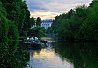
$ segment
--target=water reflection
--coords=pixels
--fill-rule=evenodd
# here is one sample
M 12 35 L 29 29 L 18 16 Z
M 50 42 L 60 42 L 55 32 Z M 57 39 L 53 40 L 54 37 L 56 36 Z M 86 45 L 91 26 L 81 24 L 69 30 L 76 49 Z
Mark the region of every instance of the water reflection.
M 33 58 L 49 58 L 47 59 L 51 58 L 54 58 L 55 55 L 53 50 L 49 49 L 42 49 L 40 52 L 36 51 L 31 52 L 33 53 Z
M 48 43 L 48 47 L 47 48 L 43 48 L 38 50 L 32 50 L 30 53 L 30 59 L 29 63 L 28 68 L 73 68 L 73 64 L 69 61 L 67 59 L 63 60 L 61 58 L 56 52 L 55 54 L 55 49 L 50 46 L 54 45 L 50 43 Z
M 47 43 L 47 46 L 49 47 L 43 48 L 42 48 L 35 50 L 35 49 L 30 51 L 30 59 L 28 68 L 98 68 L 98 43 L 64 43 L 59 42 L 55 43 Z
M 66 58 L 70 60 L 70 63 L 71 61 L 74 65 L 74 68 L 98 68 L 98 44 L 96 43 L 62 43 L 58 42 L 60 43 L 55 44 L 54 49 L 55 47 L 55 52 L 59 54 L 63 61 L 65 58 Z

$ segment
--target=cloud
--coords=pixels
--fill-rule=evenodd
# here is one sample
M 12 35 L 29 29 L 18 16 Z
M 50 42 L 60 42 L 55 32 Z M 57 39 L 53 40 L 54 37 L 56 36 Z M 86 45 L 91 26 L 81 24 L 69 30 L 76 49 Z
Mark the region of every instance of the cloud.
M 34 11 L 30 13 L 31 15 L 31 17 L 36 17 L 34 18 L 41 17 L 41 19 L 52 19 L 56 16 L 61 14 L 62 13 L 55 12 L 43 11 Z
M 66 12 L 69 11 L 71 9 L 75 8 L 76 6 L 78 6 L 78 5 L 83 5 L 83 4 L 86 4 L 88 6 L 90 2 L 92 2 L 92 0 L 26 0 L 27 2 L 28 7 L 32 15 L 31 16 L 33 16 L 34 15 L 34 18 L 36 13 L 35 12 L 39 12 L 39 15 L 38 16 L 40 16 L 40 15 L 43 14 L 42 16 L 45 18 L 46 17 L 48 18 L 48 17 L 47 15 L 46 12 L 48 12 L 49 13 L 50 11 L 51 15 L 53 14 L 51 12 L 55 13 L 56 16 L 56 13 L 63 13 L 63 12 Z M 44 11 L 45 14 L 43 14 L 43 12 L 42 11 Z M 44 17 L 43 15 L 45 15 Z M 52 17 L 52 16 L 49 16 Z M 40 14 L 40 13 L 42 13 Z M 41 12 L 40 11 L 41 11 Z M 32 13 L 33 13 L 33 14 Z M 35 14 L 34 13 L 35 13 Z M 46 14 L 46 15 L 45 14 Z
M 78 4 L 84 4 L 88 5 L 92 0 L 26 0 L 28 5 L 28 7 L 30 11 L 41 10 L 55 11 L 59 12 L 60 10 L 60 12 L 65 10 L 70 9 L 73 7 L 76 7 L 73 5 Z M 68 8 L 67 9 L 67 7 L 68 7 Z
M 42 1 L 38 0 L 32 1 L 34 0 L 26 0 L 27 2 L 28 7 L 30 11 L 43 10 L 47 10 L 47 8 L 41 6 L 44 4 Z

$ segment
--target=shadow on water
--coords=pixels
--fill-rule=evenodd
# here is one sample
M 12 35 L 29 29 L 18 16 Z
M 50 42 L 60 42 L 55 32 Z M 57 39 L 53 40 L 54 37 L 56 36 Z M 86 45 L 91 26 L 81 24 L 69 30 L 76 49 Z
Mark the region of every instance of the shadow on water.
M 54 47 L 55 51 L 62 59 L 63 60 L 67 59 L 66 58 L 71 62 L 74 64 L 74 68 L 98 68 L 98 43 L 63 43 L 60 42 L 56 43 Z

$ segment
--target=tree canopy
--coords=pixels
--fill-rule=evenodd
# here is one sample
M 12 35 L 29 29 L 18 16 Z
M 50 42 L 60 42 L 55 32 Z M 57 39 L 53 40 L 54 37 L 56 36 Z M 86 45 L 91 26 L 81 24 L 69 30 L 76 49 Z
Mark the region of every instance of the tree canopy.
M 71 9 L 68 13 L 64 13 L 60 15 L 55 17 L 54 23 L 52 24 L 51 31 L 58 34 L 58 36 L 60 39 L 69 40 L 83 40 L 81 41 L 85 40 L 83 41 L 90 40 L 98 40 L 98 26 L 97 28 L 98 24 L 98 10 L 97 12 L 98 8 L 98 2 L 95 1 L 97 0 L 95 0 L 89 5 L 91 6 L 86 7 L 85 5 L 79 6 L 74 9 Z
M 41 18 L 39 16 L 36 21 L 36 25 L 39 26 L 41 26 Z
M 27 6 L 25 2 L 26 1 L 18 0 L 0 0 L 0 67 L 5 68 L 24 68 L 28 59 L 27 56 L 29 56 L 25 53 L 23 51 L 18 43 L 19 43 L 18 40 L 21 33 L 22 36 L 21 32 L 28 31 L 28 30 L 30 26 L 28 26 L 29 24 L 30 22 L 29 23 L 30 16 L 29 18 L 30 14 L 27 8 Z M 28 24 L 28 25 L 26 25 L 24 24 Z M 25 28 L 27 29 L 24 29 Z

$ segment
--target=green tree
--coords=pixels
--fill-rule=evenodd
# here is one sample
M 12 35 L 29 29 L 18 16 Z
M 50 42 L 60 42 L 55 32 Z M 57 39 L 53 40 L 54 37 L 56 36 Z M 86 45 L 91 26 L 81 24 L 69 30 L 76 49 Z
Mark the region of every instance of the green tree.
M 36 21 L 36 25 L 39 26 L 41 26 L 41 18 L 39 16 Z
M 35 27 L 29 30 L 28 35 L 29 36 L 31 36 L 32 38 L 32 36 L 40 38 L 45 36 L 45 29 L 41 27 L 37 26 L 38 27 Z
M 98 40 L 98 34 L 97 36 L 98 32 L 98 26 L 97 28 L 98 22 L 98 18 L 97 14 L 98 16 L 98 10 L 97 12 L 98 7 L 96 6 L 98 6 L 98 2 L 94 1 L 89 5 L 91 6 L 87 7 L 85 5 L 76 7 L 77 8 L 73 10 L 71 9 L 68 13 L 64 13 L 58 16 L 56 16 L 51 28 L 52 31 L 58 34 L 58 37 L 62 38 L 60 39 L 69 40 L 85 40 L 83 41 L 88 40 Z
M 35 26 L 35 21 L 33 17 L 31 19 L 30 17 L 30 22 L 31 28 L 34 24 Z
M 20 8 L 22 7 L 19 5 L 23 3 L 22 0 L 17 0 L 19 1 L 15 0 L 0 0 L 0 61 L 1 59 L 0 63 L 0 67 L 5 68 L 24 68 L 26 65 L 26 63 L 28 59 L 27 57 L 28 55 L 24 52 L 23 51 L 18 43 L 20 42 L 18 42 L 19 36 L 19 32 L 18 27 L 19 29 L 19 23 L 21 23 L 20 19 L 21 17 L 19 16 L 21 16 L 20 12 L 21 14 L 20 10 L 21 12 Z

